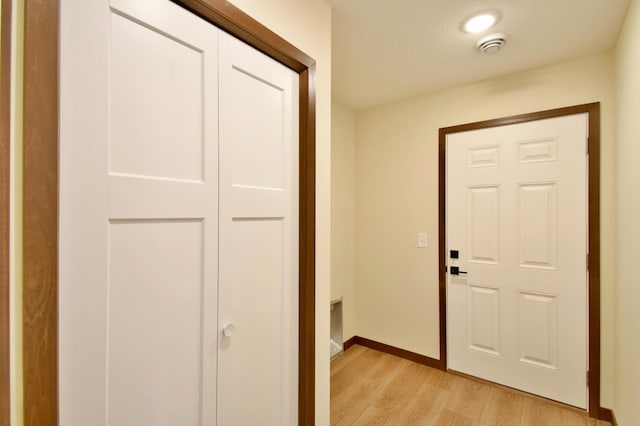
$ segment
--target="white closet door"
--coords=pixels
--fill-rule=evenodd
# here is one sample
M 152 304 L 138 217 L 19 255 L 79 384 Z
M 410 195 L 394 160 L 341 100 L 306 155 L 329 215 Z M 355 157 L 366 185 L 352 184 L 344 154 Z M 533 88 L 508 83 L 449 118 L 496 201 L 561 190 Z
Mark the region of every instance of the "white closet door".
M 298 161 L 298 77 L 296 73 L 230 36 L 220 32 L 220 221 L 219 308 L 220 344 L 218 372 L 218 425 L 297 425 L 298 313 L 298 222 L 297 179 Z
M 60 334 L 60 424 L 66 426 L 108 425 L 117 426 L 184 426 L 216 424 L 217 290 L 218 154 L 217 29 L 169 1 L 135 0 L 62 0 L 61 31 Z

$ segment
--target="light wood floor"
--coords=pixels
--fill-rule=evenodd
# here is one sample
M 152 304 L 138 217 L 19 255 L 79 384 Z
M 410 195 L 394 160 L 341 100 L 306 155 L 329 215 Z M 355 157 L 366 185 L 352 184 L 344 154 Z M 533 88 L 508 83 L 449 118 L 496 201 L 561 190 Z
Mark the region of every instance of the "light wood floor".
M 592 419 L 580 411 L 496 385 L 482 383 L 453 374 L 434 369 L 359 345 L 355 345 L 331 361 L 331 425 L 503 425 L 510 426 L 525 425 L 538 426 L 555 425 L 559 426 L 588 425 L 604 426 L 610 423 Z

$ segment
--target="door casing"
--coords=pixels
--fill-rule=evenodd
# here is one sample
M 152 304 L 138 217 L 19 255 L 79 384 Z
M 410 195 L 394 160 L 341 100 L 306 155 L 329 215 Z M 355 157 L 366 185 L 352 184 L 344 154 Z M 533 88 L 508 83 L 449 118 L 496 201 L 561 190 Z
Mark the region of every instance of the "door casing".
M 589 252 L 587 267 L 588 287 L 587 291 L 588 303 L 588 411 L 591 417 L 611 421 L 611 411 L 600 406 L 600 103 L 598 102 L 525 114 L 454 126 L 439 129 L 439 297 L 440 353 L 440 369 L 447 370 L 447 345 L 446 322 L 447 311 L 446 294 L 446 186 L 446 135 L 453 133 L 502 126 L 582 113 L 588 113 L 588 202 L 588 236 L 587 245 Z
M 58 130 L 59 110 L 58 49 L 60 0 L 47 1 L 25 0 L 25 47 L 24 80 L 24 110 L 23 263 L 23 399 L 24 423 L 30 425 L 53 426 L 58 424 L 58 191 Z M 297 72 L 299 76 L 299 344 L 298 424 L 314 425 L 315 396 L 315 60 L 225 0 L 171 0 Z

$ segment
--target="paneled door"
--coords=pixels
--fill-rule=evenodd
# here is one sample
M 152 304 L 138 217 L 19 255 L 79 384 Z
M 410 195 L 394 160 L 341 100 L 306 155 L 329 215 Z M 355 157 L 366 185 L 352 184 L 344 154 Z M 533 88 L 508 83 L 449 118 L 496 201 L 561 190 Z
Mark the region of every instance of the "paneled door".
M 218 29 L 168 1 L 124 0 L 81 1 L 64 0 L 61 13 L 60 264 L 60 329 L 59 334 L 60 424 L 71 426 L 98 425 L 131 426 L 216 425 L 216 404 L 218 240 Z
M 297 423 L 298 297 L 297 74 L 245 45 L 168 0 L 62 0 L 61 5 L 60 193 L 59 280 L 59 409 L 61 425 L 164 426 L 284 425 Z
M 450 134 L 447 138 L 446 208 L 447 318 L 448 367 L 455 370 L 582 408 L 587 408 L 587 214 L 587 113 Z
M 220 52 L 220 204 L 219 323 L 222 330 L 218 366 L 218 425 L 293 425 L 297 423 L 298 345 L 298 200 L 298 142 L 298 74 L 221 31 L 219 40 Z

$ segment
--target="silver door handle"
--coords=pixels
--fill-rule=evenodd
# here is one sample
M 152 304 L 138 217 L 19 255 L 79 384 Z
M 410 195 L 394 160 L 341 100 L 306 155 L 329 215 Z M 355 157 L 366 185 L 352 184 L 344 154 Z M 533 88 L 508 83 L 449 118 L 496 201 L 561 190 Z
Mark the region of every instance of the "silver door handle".
M 230 337 L 233 335 L 235 328 L 234 324 L 227 324 L 223 329 L 223 336 L 226 337 Z

